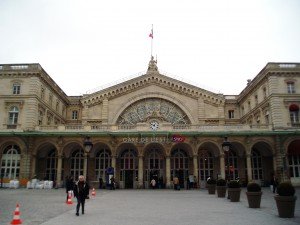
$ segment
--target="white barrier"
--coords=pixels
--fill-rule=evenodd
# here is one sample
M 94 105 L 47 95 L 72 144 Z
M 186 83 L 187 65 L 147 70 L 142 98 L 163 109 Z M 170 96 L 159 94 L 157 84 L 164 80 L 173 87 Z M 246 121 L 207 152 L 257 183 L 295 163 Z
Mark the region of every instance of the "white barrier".
M 13 189 L 19 188 L 19 181 L 17 180 L 10 180 L 9 187 L 10 188 L 15 188 Z

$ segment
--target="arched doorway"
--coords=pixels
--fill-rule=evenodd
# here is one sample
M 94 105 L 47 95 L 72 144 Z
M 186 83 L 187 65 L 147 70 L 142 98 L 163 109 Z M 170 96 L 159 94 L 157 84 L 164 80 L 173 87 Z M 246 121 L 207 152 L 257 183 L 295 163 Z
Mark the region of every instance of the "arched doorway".
M 76 149 L 72 152 L 71 159 L 70 172 L 71 176 L 73 176 L 75 180 L 77 180 L 79 176 L 79 175 L 83 175 L 84 171 L 84 153 L 82 149 Z M 87 177 L 86 179 L 88 179 Z
M 165 159 L 162 152 L 161 147 L 162 146 L 156 145 L 155 144 L 149 146 L 146 151 L 145 164 L 145 174 L 144 178 L 145 182 L 145 187 L 147 188 L 148 187 L 151 180 L 155 178 L 156 182 L 158 188 L 162 188 L 163 187 L 163 183 L 165 176 Z
M 237 153 L 233 150 L 229 150 L 231 151 L 226 152 L 225 157 L 225 176 L 227 180 L 234 180 L 238 178 L 239 178 L 238 163 L 238 158 Z
M 122 151 L 120 158 L 120 185 L 122 181 L 122 183 L 124 188 L 131 189 L 135 187 L 135 182 L 137 181 L 138 173 L 138 161 L 137 152 L 133 149 L 129 148 Z
M 209 151 L 207 151 L 203 150 L 199 152 L 199 179 L 200 183 L 203 182 L 205 182 L 208 178 L 209 177 L 213 178 L 215 177 L 214 172 L 214 159 L 213 154 Z
M 110 167 L 111 167 L 111 153 L 109 149 L 105 147 L 103 147 L 96 153 L 95 162 L 95 173 L 97 180 L 102 179 L 103 182 L 106 183 L 106 169 Z
M 187 152 L 183 149 L 179 147 L 177 148 L 175 148 L 171 153 L 171 158 L 170 156 L 171 162 L 171 179 L 173 180 L 174 177 L 178 177 L 180 185 L 183 189 L 185 186 L 185 182 L 189 175 L 189 158 Z
M 51 150 L 50 150 L 46 158 L 46 171 L 45 178 L 46 180 L 50 180 L 54 181 L 56 180 L 57 168 L 57 158 L 56 151 L 57 150 L 53 149 Z M 62 167 L 63 169 L 63 166 Z
M 273 172 L 273 159 L 271 145 L 264 141 L 259 141 L 253 145 L 251 152 L 251 162 L 252 176 L 252 180 L 264 186 L 268 185 L 272 176 Z

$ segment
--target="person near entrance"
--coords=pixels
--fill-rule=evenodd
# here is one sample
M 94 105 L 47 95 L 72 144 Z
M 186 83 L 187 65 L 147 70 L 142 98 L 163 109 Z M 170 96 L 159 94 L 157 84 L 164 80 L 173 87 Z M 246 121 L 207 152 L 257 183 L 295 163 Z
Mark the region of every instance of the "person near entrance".
M 180 188 L 179 179 L 176 175 L 173 179 L 174 190 L 180 190 Z
M 66 179 L 66 193 L 67 195 L 66 202 L 68 201 L 69 193 L 70 191 L 71 193 L 72 194 L 73 194 L 74 184 L 73 180 L 73 176 L 67 176 Z
M 115 190 L 115 180 L 113 175 L 110 179 L 110 190 Z
M 79 216 L 79 212 L 80 206 L 81 204 L 82 214 L 84 214 L 85 203 L 85 199 L 88 197 L 89 193 L 89 186 L 85 179 L 83 175 L 81 175 L 80 174 L 79 179 L 75 184 L 74 189 L 74 195 L 77 199 L 76 214 L 76 216 Z
M 156 185 L 156 181 L 153 177 L 150 183 L 153 190 L 154 188 L 155 190 Z

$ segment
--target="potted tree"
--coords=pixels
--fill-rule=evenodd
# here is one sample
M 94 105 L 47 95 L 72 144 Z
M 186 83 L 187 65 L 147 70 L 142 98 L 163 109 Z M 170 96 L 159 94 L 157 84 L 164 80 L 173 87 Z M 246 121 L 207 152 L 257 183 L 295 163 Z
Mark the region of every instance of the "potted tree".
M 247 186 L 247 191 L 246 193 L 249 206 L 249 208 L 260 208 L 261 198 L 262 194 L 261 190 L 261 186 L 258 184 L 254 182 L 249 182 Z
M 240 194 L 241 190 L 239 181 L 235 180 L 232 180 L 228 182 L 228 194 L 231 202 L 239 202 L 240 200 Z
M 295 189 L 291 183 L 289 182 L 283 182 L 279 184 L 277 188 L 277 195 L 274 196 L 276 203 L 278 211 L 279 217 L 286 218 L 290 218 L 294 217 L 295 205 L 296 199 L 298 198 L 294 195 L 295 193 Z
M 223 179 L 218 179 L 216 183 L 216 188 L 218 197 L 223 198 L 225 197 L 226 193 L 226 189 L 227 189 L 226 185 L 226 181 Z
M 208 193 L 211 194 L 215 194 L 216 188 L 216 180 L 212 178 L 209 178 L 207 181 L 207 185 Z

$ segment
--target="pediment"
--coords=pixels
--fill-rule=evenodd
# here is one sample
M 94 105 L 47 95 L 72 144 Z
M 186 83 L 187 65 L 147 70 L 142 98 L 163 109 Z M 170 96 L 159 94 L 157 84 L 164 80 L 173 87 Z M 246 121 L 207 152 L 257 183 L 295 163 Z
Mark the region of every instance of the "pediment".
M 163 88 L 172 92 L 175 92 L 195 99 L 202 98 L 204 101 L 219 105 L 220 104 L 224 104 L 225 99 L 223 94 L 217 94 L 195 86 L 186 83 L 167 76 L 162 74 L 157 71 L 146 73 L 140 76 L 129 80 L 113 86 L 97 91 L 93 93 L 84 95 L 82 99 L 82 104 L 89 106 L 101 103 L 105 99 L 110 100 L 134 91 L 142 89 L 151 85 L 157 86 Z

